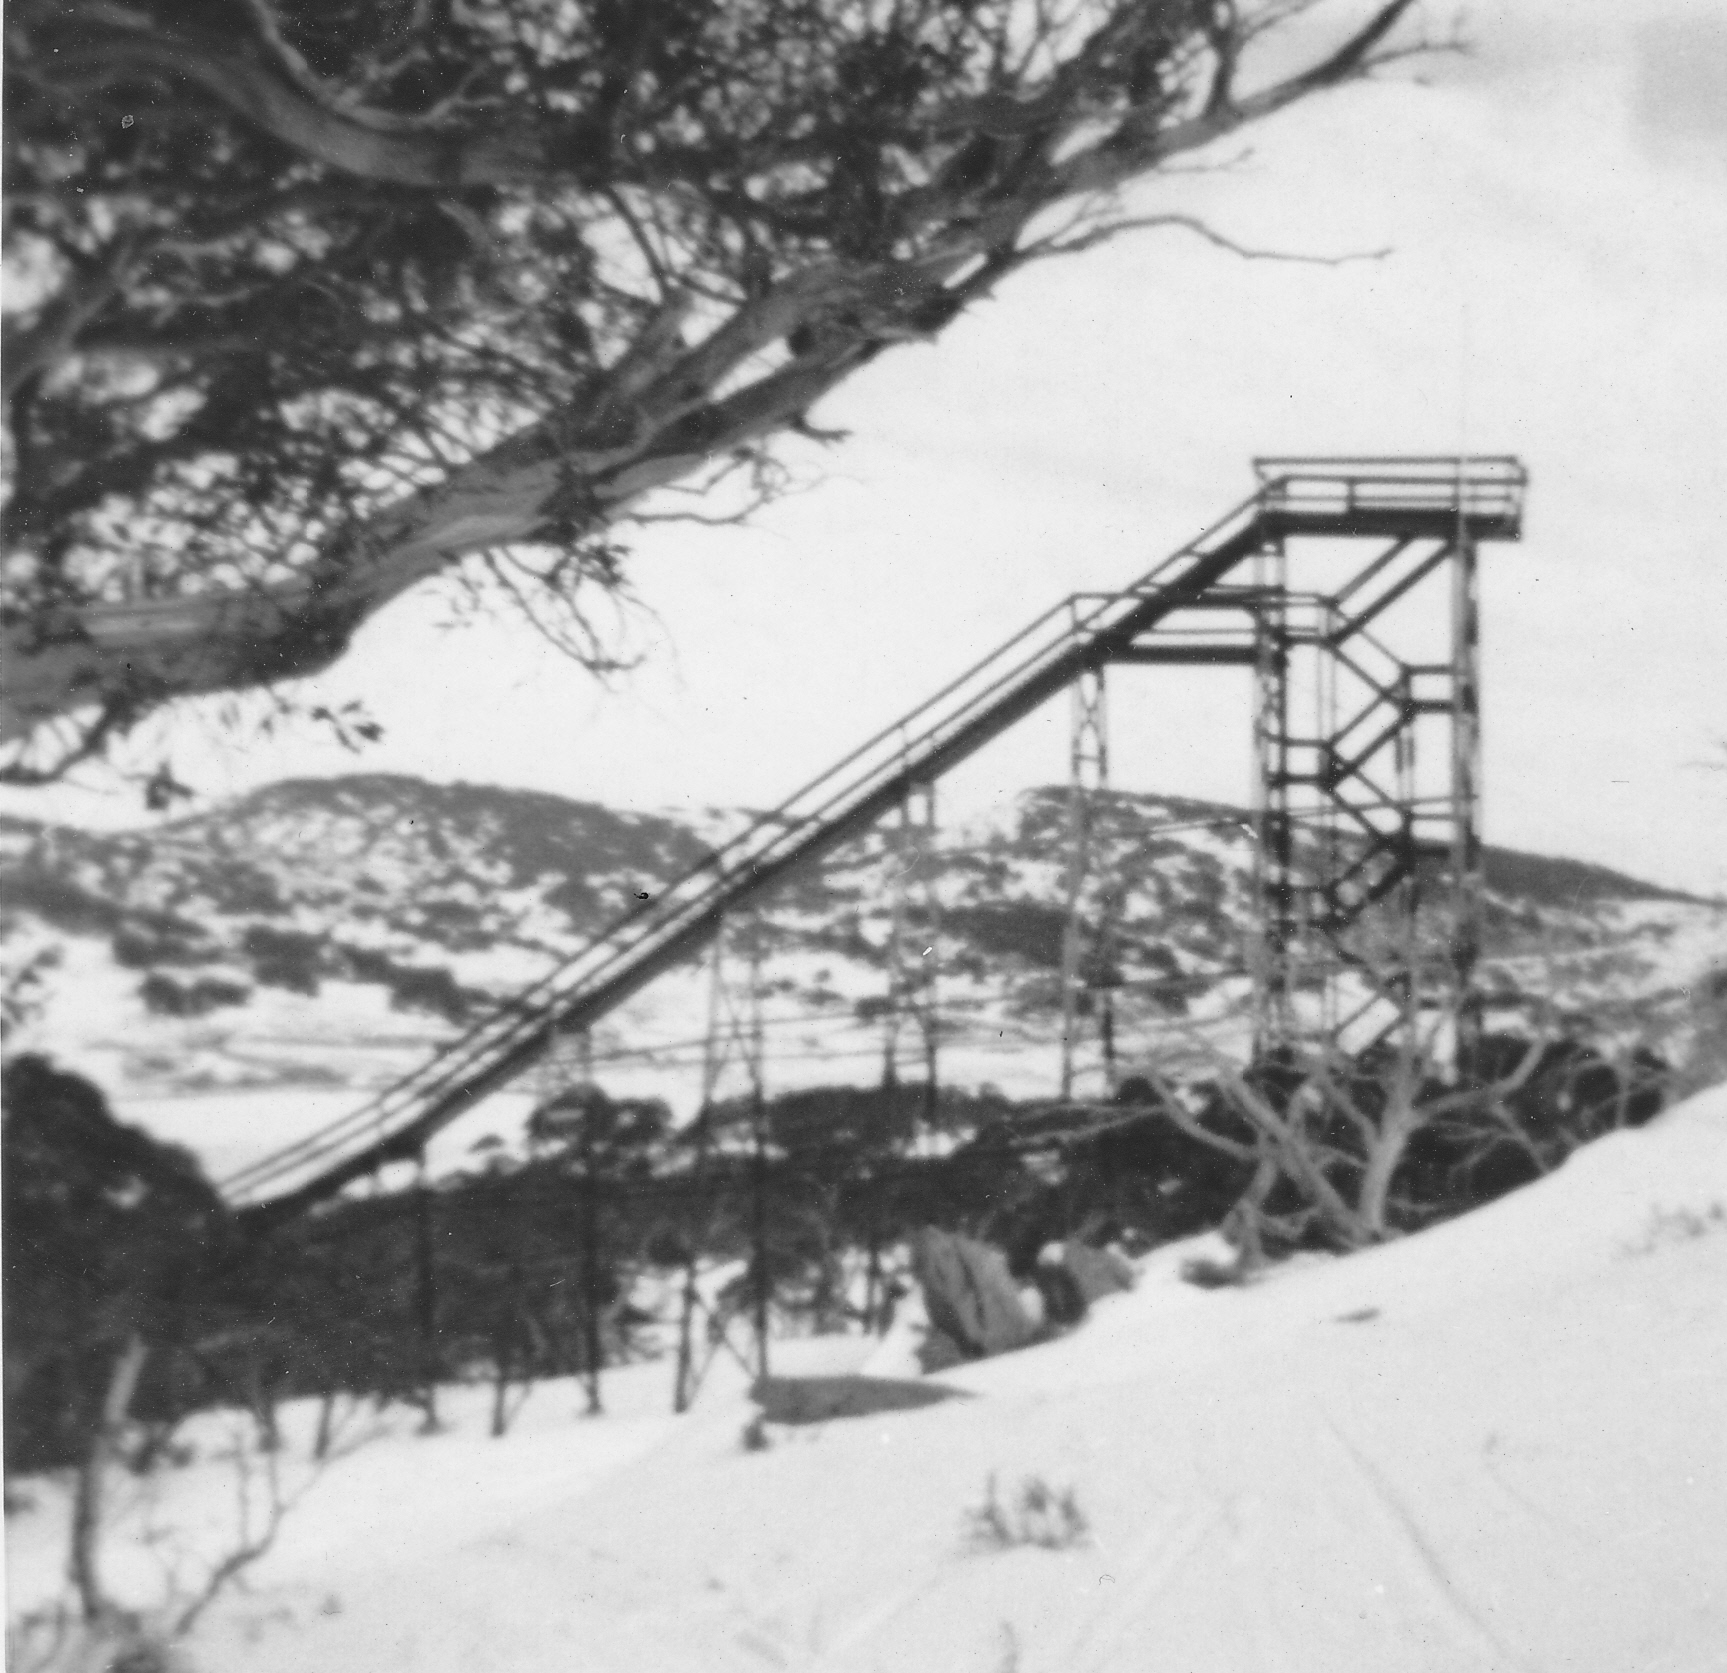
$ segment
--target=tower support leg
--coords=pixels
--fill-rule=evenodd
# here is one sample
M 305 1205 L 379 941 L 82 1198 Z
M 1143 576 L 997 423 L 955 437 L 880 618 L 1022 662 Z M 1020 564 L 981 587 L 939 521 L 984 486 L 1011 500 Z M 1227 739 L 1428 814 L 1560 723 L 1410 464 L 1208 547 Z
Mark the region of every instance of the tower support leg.
M 766 929 L 759 915 L 752 915 L 744 924 L 726 924 L 712 946 L 710 970 L 707 1041 L 704 1052 L 703 1093 L 697 1138 L 698 1176 L 703 1172 L 712 1142 L 717 1088 L 728 1067 L 737 1066 L 743 1073 L 750 1148 L 747 1219 L 750 1252 L 743 1315 L 749 1320 L 754 1340 L 752 1371 L 758 1376 L 768 1375 L 772 1288 L 771 1260 L 770 1141 L 766 1093 L 763 965 L 766 948 Z M 673 1409 L 687 1409 L 703 1372 L 694 1367 L 693 1326 L 697 1312 L 708 1311 L 711 1349 L 724 1346 L 737 1353 L 728 1336 L 733 1314 L 702 1304 L 696 1277 L 699 1249 L 692 1241 L 686 1269 Z M 746 974 L 741 990 L 725 973 L 740 955 Z
M 1452 871 L 1455 894 L 1450 961 L 1454 1000 L 1455 1054 L 1459 1069 L 1467 1072 L 1478 1060 L 1482 1026 L 1482 1007 L 1474 973 L 1481 951 L 1485 882 L 1479 824 L 1481 725 L 1479 659 L 1479 594 L 1476 546 L 1460 525 L 1452 557 Z
M 433 1196 L 427 1175 L 424 1149 L 417 1154 L 417 1178 L 414 1193 L 414 1218 L 416 1271 L 415 1310 L 419 1372 L 423 1412 L 422 1433 L 435 1434 L 440 1427 L 437 1403 L 438 1372 L 437 1325 L 438 1302 L 434 1248 Z
M 765 1379 L 770 1373 L 769 1337 L 772 1287 L 769 1244 L 768 1159 L 768 1127 L 766 1110 L 761 927 L 758 920 L 752 927 L 749 950 L 746 1043 L 752 1146 L 751 1189 L 752 1264 L 752 1311 L 755 1346 L 755 1368 L 757 1376 Z
M 726 932 L 723 926 L 709 948 L 707 1018 L 703 1055 L 702 1090 L 695 1125 L 695 1160 L 692 1172 L 692 1207 L 685 1228 L 685 1269 L 681 1297 L 673 1402 L 674 1413 L 687 1411 L 694 1398 L 699 1379 L 695 1361 L 694 1328 L 700 1302 L 699 1279 L 703 1240 L 694 1228 L 699 1216 L 712 1213 L 705 1197 L 712 1143 L 714 1093 L 725 1062 L 725 1042 L 722 1033 Z
M 582 1241 L 584 1378 L 588 1416 L 598 1416 L 603 1411 L 602 1380 L 604 1357 L 600 1288 L 601 1226 L 599 1151 L 594 1128 L 599 1117 L 598 1097 L 590 1097 L 582 1116 Z
M 1114 905 L 1109 878 L 1098 876 L 1104 855 L 1097 828 L 1109 787 L 1108 707 L 1105 670 L 1102 665 L 1084 672 L 1071 689 L 1070 765 L 1064 924 L 1062 948 L 1060 1098 L 1073 1099 L 1081 1070 L 1081 1037 L 1095 1024 L 1104 1096 L 1112 1095 L 1116 1084 L 1112 928 Z
M 1291 591 L 1282 551 L 1263 554 L 1256 607 L 1257 931 L 1254 958 L 1256 1047 L 1261 1053 L 1298 1048 L 1355 1055 L 1379 1045 L 1408 1057 L 1469 1059 L 1480 1026 L 1473 974 L 1480 950 L 1483 885 L 1477 818 L 1479 756 L 1478 609 L 1474 544 L 1462 526 L 1451 537 L 1428 531 L 1395 538 L 1332 593 Z
M 901 803 L 892 838 L 890 930 L 887 950 L 888 980 L 884 1017 L 882 1087 L 890 1092 L 901 1084 L 900 1048 L 910 1024 L 921 1047 L 924 1082 L 922 1121 L 926 1128 L 933 1124 L 939 1100 L 941 909 L 937 872 L 939 840 L 935 788 L 931 783 L 912 786 Z

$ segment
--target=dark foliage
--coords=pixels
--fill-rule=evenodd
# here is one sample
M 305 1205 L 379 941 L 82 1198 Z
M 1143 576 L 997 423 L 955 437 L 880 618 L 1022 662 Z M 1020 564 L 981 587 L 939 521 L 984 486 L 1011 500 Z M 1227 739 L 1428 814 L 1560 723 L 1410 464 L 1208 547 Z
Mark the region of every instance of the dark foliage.
M 505 1425 L 512 1386 L 631 1357 L 646 1321 L 628 1302 L 635 1274 L 678 1270 L 693 1254 L 752 1263 L 727 1304 L 746 1310 L 754 1293 L 755 1191 L 765 1193 L 767 1278 L 776 1308 L 822 1330 L 854 1323 L 842 1287 L 843 1259 L 890 1248 L 927 1225 L 976 1236 L 1005 1249 L 1016 1277 L 1041 1284 L 1051 1320 L 1077 1316 L 1078 1301 L 1037 1258 L 1049 1242 L 1158 1244 L 1220 1224 L 1255 1175 L 1251 1129 L 1216 1086 L 1160 1090 L 1142 1079 L 1125 1082 L 1111 1110 L 1066 1110 L 920 1087 L 810 1089 L 766 1102 L 767 1153 L 756 1161 L 748 1101 L 718 1106 L 704 1125 L 674 1133 L 666 1106 L 576 1086 L 535 1113 L 528 1161 L 493 1161 L 439 1186 L 338 1203 L 257 1240 L 232 1238 L 214 1196 L 187 1157 L 111 1120 L 92 1086 L 27 1056 L 6 1070 L 6 1280 L 9 1461 L 33 1467 L 74 1458 L 117 1344 L 136 1329 L 154 1350 L 136 1412 L 159 1442 L 186 1409 L 219 1401 L 250 1405 L 268 1437 L 277 1400 L 302 1393 L 421 1401 L 432 1379 L 483 1375 L 496 1386 L 495 1424 Z M 1591 1137 L 1646 1121 L 1661 1107 L 1662 1065 L 1647 1056 L 1622 1067 L 1583 1042 L 1557 1041 L 1501 1107 L 1464 1110 L 1418 1131 L 1398 1172 L 1398 1212 L 1407 1227 L 1457 1213 L 1525 1183 Z M 1301 1066 L 1282 1058 L 1253 1066 L 1255 1091 L 1286 1109 L 1300 1099 Z M 1529 1044 L 1503 1035 L 1486 1041 L 1473 1071 L 1483 1088 L 1503 1083 Z M 1351 1170 L 1348 1123 L 1317 1109 L 1309 1119 L 1340 1185 Z M 1347 1088 L 1358 1110 L 1373 1111 L 1386 1066 L 1358 1063 Z M 1326 1239 L 1275 1192 L 1260 1205 L 1295 1228 L 1286 1247 Z M 1203 1142 L 1174 1117 L 1170 1095 L 1240 1153 Z M 917 1126 L 949 1135 L 945 1154 L 919 1154 L 905 1142 Z
M 672 1123 L 670 1108 L 658 1099 L 615 1100 L 594 1084 L 569 1089 L 538 1107 L 529 1118 L 527 1132 L 542 1161 L 556 1168 L 573 1169 L 608 1179 L 644 1177 L 663 1158 Z
M 1660 1057 L 1640 1047 L 1625 1061 L 1614 1061 L 1589 1043 L 1565 1038 L 1543 1046 L 1524 1085 L 1493 1106 L 1433 1122 L 1414 1135 L 1397 1181 L 1417 1217 L 1441 1217 L 1466 1211 L 1529 1183 L 1555 1167 L 1575 1148 L 1613 1130 L 1643 1126 L 1664 1108 L 1671 1069 Z M 1516 1072 L 1531 1043 L 1512 1035 L 1488 1036 L 1472 1074 L 1477 1083 L 1486 1088 Z
M 53 869 L 29 863 L 0 874 L 0 906 L 36 913 L 50 923 L 70 933 L 105 933 L 114 929 L 124 913 L 113 901 L 85 888 Z
M 100 705 L 95 719 L 48 757 L 2 764 L 19 783 L 55 775 L 175 692 L 245 688 L 316 670 L 341 654 L 359 621 L 428 574 L 462 565 L 481 602 L 516 606 L 590 664 L 608 663 L 585 606 L 625 573 L 612 527 L 656 487 L 748 467 L 770 492 L 763 444 L 883 350 L 932 337 L 1026 263 L 1082 249 L 1117 230 L 1110 191 L 1372 66 L 1411 0 L 1359 9 L 1338 40 L 1279 81 L 1255 75 L 1258 38 L 1285 20 L 1286 6 L 1101 0 L 1027 10 L 1008 0 L 908 0 L 887 9 L 790 0 L 694 6 L 686 0 L 502 0 L 485 7 L 260 0 L 253 4 L 16 0 L 7 15 L 7 254 L 21 281 L 10 289 L 4 396 L 16 488 L 7 507 L 7 697 L 25 726 Z M 123 642 L 89 632 L 90 607 L 122 600 L 178 606 Z M 345 742 L 373 729 L 362 717 L 323 713 Z M 468 511 L 478 487 L 490 506 L 481 529 Z M 1082 212 L 1051 231 L 1049 211 L 1066 204 Z
M 186 1018 L 202 1016 L 222 1008 L 247 1004 L 253 991 L 246 985 L 217 977 L 202 977 L 185 984 L 161 973 L 152 973 L 140 984 L 139 994 L 147 1010 L 157 1014 Z
M 242 941 L 242 949 L 250 961 L 255 978 L 261 985 L 274 986 L 309 995 L 317 994 L 324 969 L 326 943 L 322 937 L 303 932 L 279 930 L 267 925 L 256 924 L 247 928 Z
M 114 1120 L 98 1090 L 87 1081 L 26 1053 L 4 1068 L 4 1274 L 7 1467 L 36 1467 L 71 1462 L 87 1443 L 114 1355 L 134 1333 L 163 1350 L 187 1342 L 199 1312 L 213 1300 L 210 1285 L 224 1263 L 228 1223 L 221 1203 L 188 1154 Z
M 1237 1081 L 1185 1089 L 1182 1128 L 1217 1162 L 1232 1163 L 1235 1177 L 1248 1187 L 1232 1220 L 1252 1244 L 1253 1257 L 1296 1248 L 1349 1249 L 1466 1212 L 1550 1172 L 1574 1149 L 1612 1130 L 1643 1124 L 1664 1106 L 1672 1076 L 1666 1064 L 1646 1050 L 1619 1059 L 1584 1041 L 1561 1038 L 1543 1043 L 1502 1033 L 1486 1037 L 1461 1075 L 1408 1081 L 1390 1052 L 1367 1052 L 1352 1060 L 1290 1051 L 1258 1061 Z
M 486 996 L 461 986 L 444 967 L 404 965 L 373 949 L 343 947 L 339 954 L 354 980 L 382 985 L 390 989 L 392 1005 L 397 1009 L 428 1012 L 456 1025 L 466 1021 Z
M 110 940 L 114 958 L 121 967 L 147 970 L 157 966 L 193 966 L 210 962 L 219 955 L 219 949 L 202 927 L 174 914 L 130 912 Z
M 1016 959 L 1034 969 L 1055 970 L 1061 967 L 1066 915 L 1061 906 L 1032 901 L 1012 901 L 954 908 L 944 915 L 944 929 L 970 942 L 985 958 L 1006 957 Z
M 1698 897 L 1635 879 L 1606 867 L 1585 862 L 1488 846 L 1483 855 L 1487 887 L 1497 894 L 1513 896 L 1535 905 L 1577 910 L 1602 901 L 1620 899 L 1693 901 Z

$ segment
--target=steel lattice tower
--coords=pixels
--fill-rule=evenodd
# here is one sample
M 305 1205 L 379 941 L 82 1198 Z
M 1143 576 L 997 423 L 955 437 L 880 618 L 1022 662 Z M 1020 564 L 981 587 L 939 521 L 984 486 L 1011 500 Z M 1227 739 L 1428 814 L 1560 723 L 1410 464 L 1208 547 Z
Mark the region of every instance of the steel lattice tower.
M 1478 543 L 1503 536 L 1502 514 L 1521 494 L 1522 470 L 1499 460 L 1347 461 L 1261 460 L 1257 464 L 1270 504 L 1334 505 L 1338 520 L 1316 565 L 1302 549 L 1311 525 L 1273 535 L 1258 558 L 1259 582 L 1251 608 L 1254 641 L 1257 867 L 1256 1030 L 1260 1050 L 1317 1043 L 1357 1051 L 1400 1036 L 1466 1055 L 1479 1029 L 1473 978 L 1480 947 L 1484 883 L 1478 820 L 1480 769 Z M 1426 489 L 1442 512 L 1440 519 L 1397 514 Z
M 1480 746 L 1478 548 L 1483 541 L 1518 537 L 1525 473 L 1513 459 L 1260 459 L 1261 509 L 1250 581 L 1222 580 L 1141 638 L 1109 649 L 1111 663 L 1251 668 L 1254 679 L 1255 850 L 1249 963 L 1253 980 L 1254 1044 L 1258 1053 L 1323 1045 L 1353 1052 L 1400 1037 L 1466 1054 L 1480 1024 L 1472 977 L 1480 948 L 1483 880 L 1478 822 Z
M 1247 499 L 1125 588 L 1059 602 L 673 879 L 649 902 L 628 908 L 552 970 L 342 1117 L 229 1175 L 222 1187 L 259 1228 L 293 1217 L 389 1164 L 417 1155 L 432 1135 L 654 980 L 712 943 L 737 913 L 754 911 L 779 886 L 917 800 L 932 834 L 928 787 L 1053 698 L 1078 685 L 1073 812 L 1068 829 L 1070 920 L 1097 925 L 1064 948 L 1063 1008 L 1070 1041 L 1085 999 L 1102 1025 L 1110 1022 L 1112 881 L 1085 882 L 1107 780 L 1102 679 L 1110 663 L 1244 667 L 1255 676 L 1258 862 L 1251 892 L 1253 1016 L 1260 1051 L 1318 1041 L 1353 1050 L 1418 1031 L 1465 1052 L 1478 1024 L 1471 980 L 1480 945 L 1483 882 L 1478 824 L 1479 748 L 1477 553 L 1482 543 L 1519 538 L 1526 474 L 1515 458 L 1257 460 L 1258 487 Z M 933 888 L 919 924 L 909 895 L 897 902 L 883 1077 L 897 1075 L 898 1027 L 934 999 L 907 982 L 905 937 L 937 933 Z M 751 1077 L 759 1158 L 765 1155 L 759 1075 Z M 932 1088 L 935 1028 L 924 1028 Z M 1107 1082 L 1114 1031 L 1102 1027 Z M 731 1018 L 730 1037 L 757 1032 Z

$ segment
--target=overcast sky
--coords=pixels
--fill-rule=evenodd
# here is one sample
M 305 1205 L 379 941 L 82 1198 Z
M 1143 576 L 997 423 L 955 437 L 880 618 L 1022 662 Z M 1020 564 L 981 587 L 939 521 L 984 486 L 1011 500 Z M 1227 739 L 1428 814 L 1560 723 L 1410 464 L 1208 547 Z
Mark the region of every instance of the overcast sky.
M 1255 453 L 1517 452 L 1533 472 L 1525 542 L 1483 556 L 1487 839 L 1590 859 L 1696 890 L 1727 893 L 1727 775 L 1699 764 L 1727 760 L 1727 479 L 1727 22 L 1708 0 L 1626 7 L 1617 0 L 1528 0 L 1467 10 L 1475 58 L 1402 71 L 1289 112 L 1249 137 L 1253 155 L 1226 172 L 1150 186 L 1135 207 L 1195 209 L 1243 244 L 1325 254 L 1392 247 L 1386 259 L 1330 267 L 1241 260 L 1179 232 L 1150 233 L 1020 278 L 935 345 L 886 355 L 815 415 L 853 435 L 841 449 L 792 455 L 812 484 L 741 531 L 659 530 L 641 542 L 632 575 L 644 607 L 625 624 L 643 664 L 604 690 L 510 625 L 448 629 L 444 605 L 411 597 L 368 626 L 341 667 L 316 683 L 316 701 L 365 699 L 387 740 L 356 758 L 309 734 L 236 742 L 193 714 L 139 740 L 134 760 L 164 755 L 208 798 L 288 775 L 380 770 L 535 787 L 622 805 L 769 804 L 1070 590 L 1124 585 L 1247 493 Z M 1249 796 L 1248 693 L 1241 674 L 1123 670 L 1114 678 L 1116 783 L 1239 802 Z M 966 768 L 947 798 L 961 812 L 1062 774 L 1066 709 L 1057 703 Z M 106 823 L 139 821 L 137 791 L 93 779 L 91 792 L 8 796 L 12 811 Z

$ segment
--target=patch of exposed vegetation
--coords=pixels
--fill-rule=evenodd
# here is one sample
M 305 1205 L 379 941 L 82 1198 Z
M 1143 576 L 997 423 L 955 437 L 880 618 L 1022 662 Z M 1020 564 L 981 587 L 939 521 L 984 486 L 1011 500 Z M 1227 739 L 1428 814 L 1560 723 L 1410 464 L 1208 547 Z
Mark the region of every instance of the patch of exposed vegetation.
M 324 941 L 309 933 L 279 930 L 266 925 L 255 924 L 248 927 L 242 940 L 242 949 L 250 962 L 258 984 L 314 996 L 319 990 L 321 976 L 324 972 Z
M 183 1018 L 203 1016 L 221 1008 L 246 1005 L 253 990 L 245 984 L 221 977 L 201 977 L 184 983 L 159 972 L 153 972 L 139 985 L 139 995 L 147 1010 L 155 1014 Z

